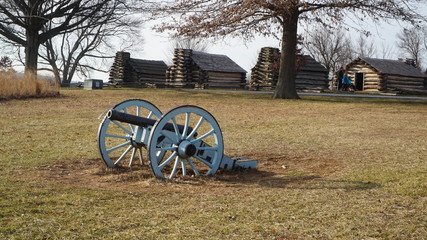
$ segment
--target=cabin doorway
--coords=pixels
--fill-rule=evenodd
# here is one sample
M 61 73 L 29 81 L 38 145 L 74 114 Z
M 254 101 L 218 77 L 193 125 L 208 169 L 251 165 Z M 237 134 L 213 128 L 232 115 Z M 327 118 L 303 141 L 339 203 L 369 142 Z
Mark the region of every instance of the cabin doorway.
M 355 90 L 362 91 L 363 91 L 364 85 L 364 73 L 356 73 L 355 76 Z

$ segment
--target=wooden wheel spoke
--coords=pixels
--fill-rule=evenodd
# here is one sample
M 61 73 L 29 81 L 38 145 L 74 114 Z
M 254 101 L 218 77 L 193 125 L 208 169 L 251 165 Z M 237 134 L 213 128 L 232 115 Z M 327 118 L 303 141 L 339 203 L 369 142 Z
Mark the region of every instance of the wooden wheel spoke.
M 192 138 L 197 131 L 200 127 L 204 121 L 204 120 L 203 116 L 201 116 L 198 122 L 192 131 L 186 138 L 187 139 L 188 139 Z
M 134 148 L 133 148 L 131 156 L 129 163 L 129 166 L 130 168 L 134 160 L 136 151 L 138 149 Z
M 185 120 L 183 132 L 181 136 L 181 141 L 183 138 L 184 140 L 187 133 L 189 125 L 190 118 L 190 114 L 188 111 L 185 115 Z
M 200 174 L 192 160 L 189 158 L 187 160 L 192 169 L 197 176 L 201 175 Z
M 143 162 L 143 159 L 142 150 L 140 147 L 138 153 L 139 151 L 139 158 L 142 166 Z
M 131 146 L 129 146 L 117 160 L 114 164 L 116 165 L 120 163 L 123 159 L 133 147 Z
M 176 151 L 177 149 L 177 147 L 173 147 L 174 146 L 170 147 L 165 147 L 155 148 L 155 151 Z
M 196 159 L 200 161 L 206 165 L 210 168 L 212 168 L 212 164 L 204 159 L 196 155 L 192 156 L 196 158 Z
M 124 127 L 118 122 L 116 121 L 111 121 L 115 124 L 125 132 L 130 135 L 132 135 L 132 131 L 134 130 L 130 131 Z
M 215 129 L 211 129 L 211 130 L 200 137 L 196 139 L 191 140 L 190 142 L 193 143 L 200 141 L 209 136 L 215 133 Z
M 111 153 L 111 152 L 123 147 L 130 145 L 132 143 L 129 141 L 126 142 L 121 144 L 106 150 L 108 152 L 106 153 Z
M 180 137 L 180 133 L 175 117 L 173 117 L 172 120 L 172 122 L 175 133 L 177 137 L 177 139 L 181 139 Z
M 130 136 L 122 136 L 110 134 L 106 134 L 105 137 L 118 138 L 128 140 L 132 139 L 131 138 Z
M 165 167 L 171 160 L 177 156 L 177 154 L 175 151 L 172 155 L 167 158 L 164 162 L 159 165 L 158 164 L 159 169 L 161 169 Z
M 186 160 L 184 159 L 182 160 L 181 161 L 182 175 L 185 176 L 187 175 Z
M 175 162 L 171 173 L 169 177 L 170 179 L 174 178 L 177 172 L 180 161 L 181 161 L 179 157 L 178 156 L 175 158 Z
M 148 120 L 149 118 L 150 120 L 153 115 L 153 112 L 151 110 L 147 116 Z

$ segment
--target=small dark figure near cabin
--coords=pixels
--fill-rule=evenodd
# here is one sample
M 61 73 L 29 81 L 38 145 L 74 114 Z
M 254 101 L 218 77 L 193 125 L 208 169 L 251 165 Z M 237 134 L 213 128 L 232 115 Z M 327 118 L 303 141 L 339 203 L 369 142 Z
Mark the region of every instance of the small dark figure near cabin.
M 348 73 L 346 70 L 345 72 L 342 79 L 342 85 L 341 90 L 344 91 L 348 91 L 353 89 L 354 91 L 354 87 L 351 80 L 348 75 Z

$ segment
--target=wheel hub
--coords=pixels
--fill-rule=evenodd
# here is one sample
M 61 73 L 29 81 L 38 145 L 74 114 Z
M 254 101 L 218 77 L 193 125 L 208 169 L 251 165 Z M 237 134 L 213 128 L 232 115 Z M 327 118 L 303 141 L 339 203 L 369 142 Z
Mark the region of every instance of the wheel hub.
M 178 149 L 178 155 L 182 158 L 187 158 L 192 156 L 196 154 L 197 150 L 196 146 L 189 141 L 185 140 L 180 143 L 179 142 Z

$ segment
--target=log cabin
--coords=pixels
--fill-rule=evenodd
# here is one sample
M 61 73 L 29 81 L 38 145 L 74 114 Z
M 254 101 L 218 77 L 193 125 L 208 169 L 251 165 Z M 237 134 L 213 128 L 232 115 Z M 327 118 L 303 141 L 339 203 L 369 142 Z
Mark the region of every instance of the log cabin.
M 126 52 L 117 52 L 115 57 L 115 61 L 110 69 L 109 80 L 109 84 L 116 86 L 135 87 L 160 86 L 164 86 L 166 83 L 166 75 L 167 65 L 162 61 L 148 60 L 131 58 L 130 53 Z
M 423 73 L 418 69 L 415 66 L 414 62 L 409 59 L 390 60 L 386 59 L 359 57 L 345 66 L 345 68 L 357 91 L 392 91 L 425 90 L 427 82 L 427 75 Z M 340 83 L 337 79 L 341 80 L 343 71 L 342 70 L 336 74 L 334 84 L 335 87 L 339 87 Z
M 328 70 L 321 64 L 315 60 L 315 59 L 308 55 L 303 55 L 303 63 L 296 75 L 296 86 L 297 90 L 327 90 L 329 87 Z
M 246 84 L 246 71 L 233 61 L 227 55 L 214 54 L 196 51 L 189 49 L 175 49 L 174 52 L 173 64 L 168 69 L 166 74 L 167 82 L 167 86 L 177 87 L 206 88 L 220 88 L 237 89 L 244 88 Z

